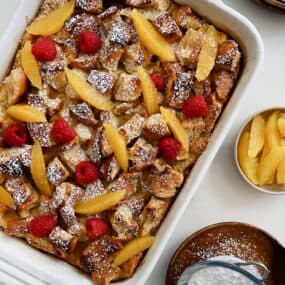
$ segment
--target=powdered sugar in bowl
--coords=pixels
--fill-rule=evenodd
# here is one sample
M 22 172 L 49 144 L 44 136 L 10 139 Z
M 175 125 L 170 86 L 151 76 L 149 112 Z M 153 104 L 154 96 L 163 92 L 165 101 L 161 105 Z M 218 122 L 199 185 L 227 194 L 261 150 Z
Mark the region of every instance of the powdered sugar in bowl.
M 218 256 L 209 260 L 197 263 L 185 269 L 180 278 L 177 285 L 264 285 L 269 273 L 268 269 L 262 263 L 252 262 L 246 262 L 238 258 L 230 256 Z

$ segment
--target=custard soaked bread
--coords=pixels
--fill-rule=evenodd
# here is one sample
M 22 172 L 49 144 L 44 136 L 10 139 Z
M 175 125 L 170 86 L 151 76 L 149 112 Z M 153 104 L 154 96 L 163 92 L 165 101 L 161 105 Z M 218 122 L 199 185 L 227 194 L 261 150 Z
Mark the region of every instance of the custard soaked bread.
M 42 2 L 38 15 L 28 26 L 10 71 L 0 86 L 0 126 L 1 130 L 0 185 L 0 224 L 7 235 L 25 239 L 31 245 L 43 251 L 58 257 L 90 274 L 96 284 L 107 284 L 111 281 L 131 277 L 143 258 L 145 250 L 155 242 L 154 236 L 192 167 L 207 145 L 216 122 L 234 87 L 239 71 L 241 54 L 237 43 L 226 35 L 199 17 L 187 6 L 179 6 L 167 0 L 134 0 L 116 1 L 111 6 L 109 1 L 79 0 L 47 0 Z

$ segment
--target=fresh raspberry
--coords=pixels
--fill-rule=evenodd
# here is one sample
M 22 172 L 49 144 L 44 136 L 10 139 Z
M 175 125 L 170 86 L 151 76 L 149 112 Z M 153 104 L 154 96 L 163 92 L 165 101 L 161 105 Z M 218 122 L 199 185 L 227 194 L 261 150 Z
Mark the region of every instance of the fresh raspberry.
M 50 216 L 42 215 L 44 216 L 39 216 L 31 220 L 30 225 L 30 230 L 32 235 L 36 237 L 47 237 L 51 232 L 56 225 L 56 222 L 54 218 Z
M 73 139 L 75 138 L 76 134 L 74 130 L 68 123 L 64 118 L 58 118 L 54 123 L 51 134 L 53 139 L 58 143 L 65 143 L 69 142 Z
M 75 176 L 77 183 L 82 184 L 88 184 L 93 182 L 99 178 L 99 171 L 95 164 L 91 163 L 93 162 L 86 161 L 82 161 L 84 162 L 80 162 L 76 167 L 76 171 Z
M 41 39 L 34 43 L 32 47 L 32 52 L 36 59 L 40 61 L 50 61 L 54 60 L 57 54 L 55 42 L 50 38 L 41 38 Z
M 194 96 L 190 98 L 186 101 L 185 102 L 183 106 L 183 113 L 185 116 L 190 118 L 201 117 L 205 116 L 208 110 L 207 102 L 206 101 L 204 97 L 205 96 L 199 95 L 198 96 Z
M 151 74 L 150 76 L 158 91 L 162 91 L 164 89 L 165 83 L 162 77 L 159 75 L 155 73 Z
M 109 232 L 110 229 L 108 224 L 102 219 L 98 218 L 91 218 L 93 219 L 89 219 L 86 224 L 87 235 L 89 239 L 95 239 L 95 238 L 100 236 L 105 235 Z
M 102 42 L 100 37 L 95 33 L 91 31 L 87 30 L 86 30 L 82 32 L 81 32 L 78 37 L 78 42 L 79 48 L 82 53 L 89 54 L 95 53 L 99 51 L 102 45 Z
M 4 134 L 4 140 L 8 145 L 13 146 L 20 146 L 26 143 L 28 138 L 28 136 L 26 128 L 22 125 L 16 124 L 12 124 L 14 125 L 10 125 L 6 130 Z
M 168 137 L 169 138 L 163 138 L 159 143 L 159 151 L 163 158 L 168 161 L 172 161 L 176 160 L 176 158 L 180 149 L 181 149 L 181 145 L 176 139 Z

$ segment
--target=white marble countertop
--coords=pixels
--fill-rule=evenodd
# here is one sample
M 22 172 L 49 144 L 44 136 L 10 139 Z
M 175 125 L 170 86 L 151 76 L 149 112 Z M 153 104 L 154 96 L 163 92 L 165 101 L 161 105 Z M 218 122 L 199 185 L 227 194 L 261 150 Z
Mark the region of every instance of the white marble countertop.
M 234 143 L 239 129 L 244 121 L 255 112 L 267 108 L 285 106 L 284 72 L 285 68 L 285 12 L 274 9 L 265 8 L 253 0 L 224 0 L 224 2 L 238 11 L 252 21 L 259 31 L 264 42 L 265 50 L 265 60 L 262 68 L 254 83 L 248 91 L 249 93 L 240 110 L 240 116 L 236 119 L 231 131 L 227 136 L 210 169 L 207 176 L 182 218 L 167 246 L 156 267 L 146 284 L 151 285 L 164 284 L 167 267 L 170 260 L 178 245 L 194 232 L 210 224 L 227 221 L 239 221 L 249 223 L 262 228 L 271 233 L 285 245 L 285 196 L 273 196 L 256 191 L 244 182 L 237 171 L 234 161 Z
M 240 221 L 250 223 L 267 230 L 285 245 L 285 196 L 272 196 L 258 192 L 248 186 L 240 177 L 234 163 L 233 150 L 234 142 L 238 131 L 242 123 L 254 112 L 267 108 L 279 106 L 285 106 L 285 93 L 283 85 L 285 65 L 285 32 L 285 12 L 272 9 L 265 8 L 253 0 L 224 0 L 225 3 L 237 10 L 251 20 L 260 32 L 265 46 L 265 59 L 264 64 L 253 85 L 248 91 L 250 93 L 241 108 L 240 116 L 234 123 L 231 131 L 224 142 L 196 195 L 190 204 L 179 224 L 176 228 L 158 264 L 146 283 L 148 285 L 160 285 L 164 283 L 167 268 L 171 257 L 179 244 L 191 234 L 201 228 L 214 223 L 226 221 Z M 10 17 L 8 12 L 0 20 L 0 36 L 4 29 L 5 25 Z M 6 4 L 12 12 L 15 0 Z M 4 276 L 0 265 L 0 285 L 2 283 Z M 21 284 L 8 282 L 11 277 L 7 276 L 7 284 Z

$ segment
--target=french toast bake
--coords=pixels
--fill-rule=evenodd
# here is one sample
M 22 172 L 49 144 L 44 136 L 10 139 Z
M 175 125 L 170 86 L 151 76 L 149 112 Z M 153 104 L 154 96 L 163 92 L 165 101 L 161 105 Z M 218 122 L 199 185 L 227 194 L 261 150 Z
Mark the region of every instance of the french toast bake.
M 143 258 L 145 252 L 155 241 L 156 232 L 193 166 L 211 139 L 211 133 L 235 85 L 240 69 L 241 53 L 235 41 L 195 14 L 189 6 L 180 6 L 168 0 L 127 0 L 123 1 L 83 0 L 43 0 L 37 16 L 27 28 L 8 74 L 0 86 L 0 145 L 1 149 L 0 166 L 0 226 L 7 235 L 24 239 L 33 247 L 62 259 L 90 274 L 95 284 L 99 285 L 131 277 Z

